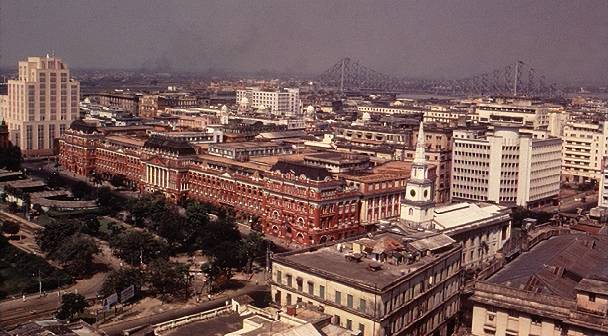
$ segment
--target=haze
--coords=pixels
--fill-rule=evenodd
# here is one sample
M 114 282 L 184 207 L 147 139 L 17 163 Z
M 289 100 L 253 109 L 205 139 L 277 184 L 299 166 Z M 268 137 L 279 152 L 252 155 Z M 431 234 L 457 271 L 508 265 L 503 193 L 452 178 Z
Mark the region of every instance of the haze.
M 608 74 L 608 1 L 362 1 L 163 1 L 141 0 L 119 1 L 49 1 L 1 0 L 0 45 L 0 67 L 15 67 L 18 60 L 30 55 L 42 55 L 53 50 L 73 68 L 153 69 L 168 71 L 206 71 L 210 69 L 249 72 L 264 70 L 303 74 L 320 73 L 342 57 L 349 56 L 376 70 L 398 76 L 436 78 L 457 78 L 490 70 L 520 59 L 534 66 L 552 80 L 567 81 L 604 81 Z

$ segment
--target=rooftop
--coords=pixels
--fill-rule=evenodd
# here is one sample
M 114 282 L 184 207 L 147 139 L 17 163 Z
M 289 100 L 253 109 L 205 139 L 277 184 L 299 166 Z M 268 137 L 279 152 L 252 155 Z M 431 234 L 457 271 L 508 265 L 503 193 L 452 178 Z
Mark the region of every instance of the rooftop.
M 434 209 L 434 215 L 433 219 L 437 229 L 442 230 L 451 231 L 459 227 L 477 223 L 477 224 L 481 224 L 486 221 L 494 219 L 503 215 L 508 215 L 508 209 L 505 207 L 493 204 L 485 203 L 472 203 L 464 202 L 462 203 L 456 203 Z
M 407 277 L 413 273 L 436 260 L 438 255 L 443 255 L 455 251 L 457 247 L 454 240 L 445 235 L 428 233 L 416 237 L 403 235 L 391 232 L 383 232 L 374 236 L 325 246 L 296 251 L 278 255 L 273 258 L 280 263 L 292 264 L 292 266 L 305 268 L 321 276 L 334 278 L 338 281 L 347 283 L 359 287 L 363 286 L 368 290 L 380 290 L 389 286 L 399 279 Z M 387 258 L 381 263 L 371 258 L 375 255 L 379 261 Z
M 570 299 L 575 299 L 576 289 L 580 281 L 583 288 L 594 288 L 595 281 L 581 282 L 585 279 L 608 280 L 608 255 L 604 252 L 608 251 L 608 236 L 598 235 L 594 236 L 585 234 L 574 233 L 555 237 L 538 244 L 533 249 L 514 260 L 490 278 L 487 282 L 504 285 L 522 290 L 555 295 Z

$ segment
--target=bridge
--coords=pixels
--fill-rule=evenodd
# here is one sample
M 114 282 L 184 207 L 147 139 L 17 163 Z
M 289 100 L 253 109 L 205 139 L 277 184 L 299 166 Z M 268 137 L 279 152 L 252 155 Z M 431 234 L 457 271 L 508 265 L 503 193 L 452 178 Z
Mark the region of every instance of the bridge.
M 452 80 L 415 80 L 388 75 L 377 71 L 362 64 L 357 60 L 346 57 L 341 59 L 318 76 L 318 82 L 325 87 L 332 87 L 343 93 L 348 92 L 381 92 L 402 93 L 406 92 L 425 93 L 444 95 L 465 95 L 484 96 L 497 95 L 504 96 L 553 97 L 559 94 L 554 84 L 547 84 L 545 76 L 538 73 L 533 67 L 522 61 L 517 61 L 497 69 L 469 77 Z

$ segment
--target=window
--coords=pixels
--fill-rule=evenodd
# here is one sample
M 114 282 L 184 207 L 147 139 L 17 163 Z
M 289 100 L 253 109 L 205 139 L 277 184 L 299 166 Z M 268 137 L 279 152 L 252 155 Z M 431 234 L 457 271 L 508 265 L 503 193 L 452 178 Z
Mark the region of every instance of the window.
M 279 285 L 282 281 L 282 273 L 281 271 L 277 271 L 277 283 L 279 283 Z
M 347 294 L 347 305 L 349 308 L 353 308 L 353 296 L 349 294 Z
M 341 304 L 341 292 L 337 291 L 335 293 L 335 303 L 337 304 Z
M 596 301 L 596 297 L 595 293 L 590 293 L 588 294 L 589 300 L 590 302 L 594 302 Z
M 292 287 L 292 276 L 289 274 L 286 275 L 287 281 L 287 286 Z
M 350 330 L 352 330 L 352 320 L 348 319 L 347 318 L 346 324 L 346 328 Z
M 291 305 L 292 303 L 292 298 L 290 293 L 287 293 L 286 296 L 286 301 L 287 305 Z
M 364 299 L 360 299 L 359 310 L 361 312 L 365 312 L 366 310 L 366 300 Z
M 324 300 L 325 298 L 325 287 L 322 285 L 320 285 L 319 288 L 319 297 Z
M 311 282 L 306 283 L 308 284 L 308 294 L 313 295 L 314 291 L 314 284 Z
M 359 323 L 359 325 L 358 330 L 362 332 L 359 334 L 364 335 L 365 333 L 365 326 L 361 323 Z

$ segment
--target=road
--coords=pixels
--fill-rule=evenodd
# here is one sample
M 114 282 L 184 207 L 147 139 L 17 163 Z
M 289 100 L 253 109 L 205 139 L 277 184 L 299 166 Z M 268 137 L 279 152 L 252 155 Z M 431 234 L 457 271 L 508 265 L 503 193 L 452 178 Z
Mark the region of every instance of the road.
M 175 319 L 185 316 L 220 307 L 224 305 L 226 300 L 235 297 L 246 294 L 250 295 L 258 293 L 262 293 L 268 290 L 267 286 L 261 285 L 251 285 L 243 288 L 230 295 L 221 295 L 214 300 L 202 303 L 198 306 L 180 309 L 174 309 L 156 315 L 102 325 L 100 328 L 110 336 L 121 335 L 123 330 L 130 329 L 142 326 L 148 326 Z

